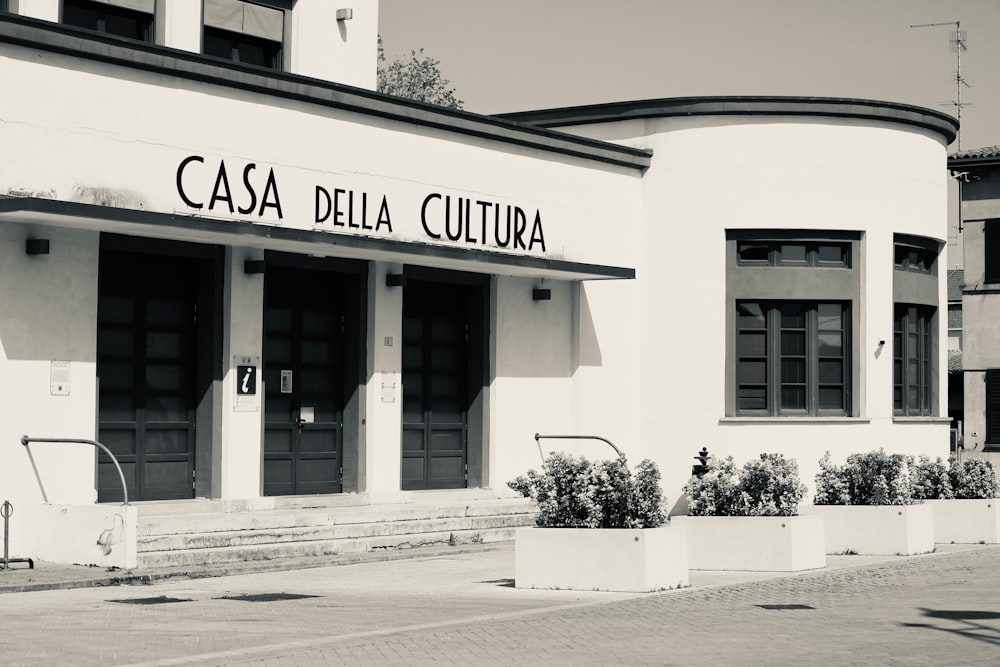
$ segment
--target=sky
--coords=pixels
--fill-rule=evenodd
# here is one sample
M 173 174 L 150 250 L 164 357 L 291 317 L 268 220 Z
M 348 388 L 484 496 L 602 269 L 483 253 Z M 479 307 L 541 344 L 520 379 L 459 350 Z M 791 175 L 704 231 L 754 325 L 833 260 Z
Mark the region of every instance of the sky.
M 917 105 L 956 116 L 956 54 L 948 47 L 953 25 L 911 29 L 912 24 L 961 22 L 968 49 L 961 53 L 961 75 L 971 86 L 962 88 L 961 150 L 1000 145 L 1000 0 L 380 0 L 379 30 L 388 59 L 417 50 L 440 61 L 440 67 L 467 111 L 486 114 L 655 98 L 719 95 L 781 95 L 859 98 Z

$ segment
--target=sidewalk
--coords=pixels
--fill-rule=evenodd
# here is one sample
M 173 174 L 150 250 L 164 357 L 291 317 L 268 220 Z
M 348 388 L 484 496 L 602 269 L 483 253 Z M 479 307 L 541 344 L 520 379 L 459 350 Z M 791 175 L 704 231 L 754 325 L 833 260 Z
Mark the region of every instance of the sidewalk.
M 11 563 L 8 570 L 0 569 L 0 594 L 36 591 L 146 584 L 181 579 L 196 579 L 260 573 L 290 571 L 335 566 L 513 550 L 513 542 L 424 547 L 403 550 L 304 558 L 286 558 L 274 560 L 250 561 L 170 568 L 157 568 L 125 570 L 92 566 L 68 565 L 36 561 L 32 570 L 27 563 Z M 912 556 L 827 555 L 827 570 L 831 570 L 918 558 L 932 557 L 937 554 L 983 548 L 982 544 L 937 544 L 935 553 Z M 757 581 L 797 575 L 802 573 L 738 571 L 703 571 L 691 570 L 690 583 L 692 588 Z

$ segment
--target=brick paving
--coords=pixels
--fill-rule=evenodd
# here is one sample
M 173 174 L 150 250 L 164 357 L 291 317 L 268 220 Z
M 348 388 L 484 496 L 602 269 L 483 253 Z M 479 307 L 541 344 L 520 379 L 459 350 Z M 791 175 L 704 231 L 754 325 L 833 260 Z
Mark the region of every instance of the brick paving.
M 656 594 L 629 594 L 513 589 L 513 551 L 505 549 L 413 560 L 158 583 L 144 586 L 0 594 L 0 654 L 7 665 L 349 665 L 456 664 L 518 665 L 1000 665 L 1000 544 L 914 557 L 832 557 L 828 569 L 786 576 L 726 573 L 692 573 L 693 588 Z M 317 597 L 269 602 L 222 601 L 221 596 L 264 592 L 308 593 Z M 145 605 L 120 602 L 162 596 L 187 601 Z M 791 608 L 766 609 L 765 604 Z

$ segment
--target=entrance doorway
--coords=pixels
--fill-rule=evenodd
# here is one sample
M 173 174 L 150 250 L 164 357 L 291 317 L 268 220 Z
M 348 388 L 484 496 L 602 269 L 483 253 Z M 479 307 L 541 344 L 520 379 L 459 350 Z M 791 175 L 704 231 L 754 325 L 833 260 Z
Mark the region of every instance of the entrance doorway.
M 194 497 L 196 406 L 200 364 L 206 363 L 198 342 L 199 279 L 209 267 L 206 260 L 180 256 L 170 256 L 101 249 L 97 328 L 98 421 L 98 440 L 116 455 L 125 476 L 130 500 L 158 500 Z M 98 501 L 105 502 L 122 501 L 121 481 L 110 458 L 101 451 L 98 456 Z M 210 321 L 211 312 L 199 314 Z
M 470 413 L 474 412 L 474 404 L 480 397 L 483 384 L 483 325 L 484 299 L 482 286 L 411 280 L 405 286 L 403 315 L 402 383 L 403 387 L 402 422 L 402 490 L 466 488 L 468 483 Z
M 329 494 L 342 492 L 345 392 L 345 363 L 347 304 L 356 284 L 351 277 L 335 273 L 305 270 L 268 264 L 265 282 L 264 340 L 265 430 L 263 472 L 263 495 Z

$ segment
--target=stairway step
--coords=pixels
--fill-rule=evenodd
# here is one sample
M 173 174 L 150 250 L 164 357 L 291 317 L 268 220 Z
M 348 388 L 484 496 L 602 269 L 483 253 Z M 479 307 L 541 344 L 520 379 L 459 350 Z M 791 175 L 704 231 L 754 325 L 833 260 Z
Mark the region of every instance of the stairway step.
M 504 515 L 534 515 L 536 508 L 526 499 L 506 499 L 497 501 L 450 505 L 416 504 L 382 505 L 333 508 L 289 509 L 255 511 L 225 512 L 140 516 L 136 533 L 141 537 L 198 533 L 255 530 L 273 530 L 327 526 L 343 524 L 403 522 L 410 521 Z
M 515 526 L 491 529 L 451 530 L 409 535 L 377 536 L 364 538 L 303 541 L 278 544 L 262 544 L 237 547 L 223 547 L 174 551 L 152 551 L 138 554 L 138 568 L 157 568 L 248 561 L 271 560 L 282 558 L 294 558 L 363 553 L 379 550 L 399 550 L 434 545 L 451 545 L 481 543 L 504 542 L 513 540 Z
M 140 554 L 145 552 L 196 549 L 203 549 L 297 542 L 307 542 L 401 536 L 418 536 L 422 534 L 450 531 L 488 530 L 533 525 L 535 515 L 526 513 L 463 517 L 452 517 L 406 521 L 365 522 L 361 523 L 339 523 L 278 528 L 211 531 L 180 534 L 139 535 L 137 549 Z

